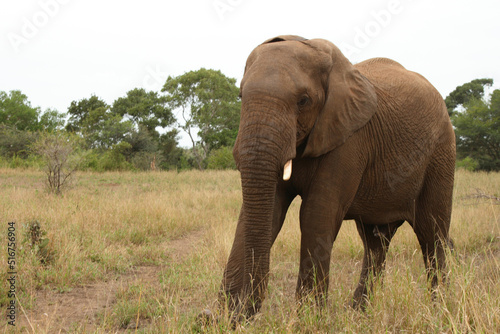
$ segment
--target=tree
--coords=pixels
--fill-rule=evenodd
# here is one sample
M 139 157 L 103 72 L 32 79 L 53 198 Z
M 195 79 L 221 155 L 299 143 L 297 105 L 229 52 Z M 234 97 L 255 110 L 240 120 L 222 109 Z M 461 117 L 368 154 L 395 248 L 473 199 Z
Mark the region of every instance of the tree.
M 204 161 L 212 149 L 234 145 L 238 129 L 240 104 L 239 97 L 239 91 L 235 79 L 226 77 L 219 71 L 203 69 L 196 71 L 191 71 L 177 77 L 168 77 L 162 91 L 166 93 L 167 105 L 173 110 L 178 110 L 181 120 L 177 120 L 179 127 L 187 133 L 192 143 L 192 149 L 198 168 L 203 169 Z M 197 134 L 199 139 L 195 137 L 195 130 Z
M 175 128 L 161 135 L 159 139 L 159 145 L 158 147 L 163 159 L 157 164 L 163 169 L 168 170 L 177 169 L 175 170 L 184 169 L 190 169 L 194 166 L 188 166 L 187 161 L 184 157 L 185 150 L 178 146 L 178 140 L 179 130 Z
M 457 87 L 457 88 L 446 97 L 445 101 L 448 111 L 449 115 L 451 116 L 457 107 L 461 105 L 463 106 L 473 99 L 479 100 L 483 98 L 484 92 L 485 87 L 491 87 L 493 83 L 493 79 L 484 78 L 486 79 L 475 79 L 470 82 Z
M 10 126 L 22 131 L 34 131 L 39 130 L 38 117 L 40 110 L 38 107 L 32 107 L 28 97 L 19 90 L 13 90 L 8 94 L 0 90 L 0 123 Z
M 54 131 L 63 127 L 65 122 L 64 115 L 55 110 L 49 109 L 42 113 L 39 107 L 33 107 L 25 94 L 18 90 L 13 90 L 8 93 L 1 91 L 0 94 L 0 154 L 9 158 L 15 156 L 23 158 L 27 158 L 29 154 L 29 147 L 38 137 L 37 131 Z
M 87 147 L 100 149 L 102 150 L 109 149 L 124 140 L 133 130 L 133 126 L 131 121 L 123 121 L 121 116 L 110 113 L 108 109 L 104 107 L 99 107 L 99 108 L 89 111 L 83 120 L 79 125 L 80 131 L 87 143 Z
M 161 158 L 158 151 L 158 140 L 152 135 L 150 133 L 146 126 L 140 124 L 138 129 L 133 129 L 131 133 L 123 140 L 130 145 L 130 148 L 126 155 L 127 160 L 131 162 L 134 167 L 141 170 L 149 170 L 151 166 L 151 162 L 156 159 L 157 154 L 159 162 Z
M 39 120 L 39 125 L 42 130 L 52 132 L 57 130 L 61 130 L 64 128 L 65 120 L 65 114 L 60 113 L 56 110 L 51 109 L 47 109 L 44 113 L 40 115 Z
M 173 124 L 175 120 L 170 109 L 166 107 L 166 99 L 153 91 L 147 92 L 143 89 L 136 88 L 128 92 L 127 93 L 126 97 L 121 97 L 114 102 L 111 111 L 115 114 L 129 118 L 138 130 L 140 125 L 145 128 L 152 135 L 156 138 L 158 138 L 159 134 L 156 128 L 160 127 L 164 128 Z
M 490 171 L 496 170 L 500 170 L 500 90 L 495 90 L 491 95 L 490 100 L 471 98 L 463 105 L 464 110 L 459 112 L 455 112 L 452 118 L 452 122 L 455 127 L 455 131 L 457 144 L 457 154 L 459 159 L 472 159 L 478 162 L 478 169 Z
M 130 134 L 133 129 L 132 121 L 124 121 L 123 117 L 110 111 L 110 106 L 98 97 L 93 95 L 88 99 L 83 99 L 79 101 L 72 101 L 68 110 L 69 118 L 66 130 L 76 133 L 85 138 L 87 148 L 104 150 L 109 149 L 123 140 Z
M 88 99 L 83 99 L 79 101 L 72 101 L 70 106 L 68 109 L 69 119 L 66 128 L 69 131 L 73 132 L 78 133 L 81 129 L 82 124 L 89 115 L 90 112 L 99 108 L 109 109 L 109 107 L 106 102 L 105 102 L 98 97 L 93 95 Z

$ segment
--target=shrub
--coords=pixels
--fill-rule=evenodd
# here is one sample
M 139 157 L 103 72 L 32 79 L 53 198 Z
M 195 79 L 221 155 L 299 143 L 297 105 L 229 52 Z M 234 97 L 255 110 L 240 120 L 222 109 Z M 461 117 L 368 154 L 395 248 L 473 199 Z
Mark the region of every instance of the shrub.
M 100 171 L 99 169 L 99 165 L 100 155 L 94 150 L 93 151 L 92 149 L 81 152 L 79 157 L 80 161 L 79 166 L 79 170 L 86 171 Z
M 158 169 L 162 161 L 162 157 L 161 154 L 157 154 L 153 152 L 140 151 L 133 154 L 131 159 L 131 163 L 135 169 L 146 171 L 150 170 Z M 152 164 L 154 161 L 154 169 Z
M 56 252 L 51 246 L 50 240 L 46 237 L 47 233 L 41 226 L 40 222 L 36 220 L 26 223 L 26 230 L 24 238 L 24 243 L 27 243 L 32 253 L 38 257 L 41 264 L 46 265 L 51 264 L 55 259 Z
M 32 151 L 41 156 L 45 163 L 45 167 L 47 178 L 47 186 L 49 191 L 57 194 L 61 194 L 62 190 L 69 185 L 73 175 L 79 165 L 74 158 L 74 154 L 77 144 L 76 139 L 67 133 L 61 132 L 55 132 L 53 133 L 41 133 L 39 138 L 31 147 Z
M 470 171 L 474 171 L 478 169 L 479 168 L 479 164 L 477 161 L 470 157 L 467 157 L 461 160 L 457 160 L 456 165 L 457 170 L 459 168 L 464 169 Z
M 224 169 L 236 169 L 236 165 L 233 156 L 231 147 L 222 147 L 218 149 L 211 152 L 207 160 L 207 169 L 215 169 L 219 170 Z
M 134 170 L 133 165 L 127 162 L 125 157 L 132 146 L 127 142 L 120 142 L 120 143 L 113 145 L 111 149 L 105 152 L 99 160 L 99 165 L 98 169 L 102 171 L 121 170 Z
M 29 148 L 37 139 L 38 135 L 36 132 L 24 131 L 19 130 L 13 127 L 8 126 L 0 123 L 0 154 L 5 157 L 10 158 L 14 157 L 23 158 L 27 158 L 29 154 Z

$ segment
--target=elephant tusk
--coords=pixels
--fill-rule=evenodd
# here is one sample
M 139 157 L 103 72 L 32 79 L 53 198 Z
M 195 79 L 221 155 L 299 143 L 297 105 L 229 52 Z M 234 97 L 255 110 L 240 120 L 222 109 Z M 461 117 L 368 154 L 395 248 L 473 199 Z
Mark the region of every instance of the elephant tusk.
M 283 178 L 284 181 L 288 181 L 290 179 L 292 172 L 292 160 L 288 160 L 284 167 Z

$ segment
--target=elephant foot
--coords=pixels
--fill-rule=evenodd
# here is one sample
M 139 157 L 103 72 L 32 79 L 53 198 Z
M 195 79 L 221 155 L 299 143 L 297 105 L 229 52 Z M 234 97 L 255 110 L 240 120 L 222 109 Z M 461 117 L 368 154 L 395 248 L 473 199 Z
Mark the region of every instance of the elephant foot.
M 365 296 L 361 299 L 353 299 L 351 303 L 349 305 L 352 309 L 363 312 L 365 312 L 367 307 L 368 302 L 368 298 Z
M 357 289 L 354 294 L 352 301 L 350 305 L 353 309 L 364 312 L 366 309 L 369 302 L 369 297 L 367 294 L 366 287 L 362 287 Z

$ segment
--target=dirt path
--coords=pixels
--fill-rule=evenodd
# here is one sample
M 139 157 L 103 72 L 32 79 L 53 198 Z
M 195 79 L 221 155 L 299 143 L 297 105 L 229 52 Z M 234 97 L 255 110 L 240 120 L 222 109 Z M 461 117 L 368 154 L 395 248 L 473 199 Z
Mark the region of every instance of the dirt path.
M 81 332 L 95 332 L 111 310 L 116 300 L 116 295 L 119 290 L 123 290 L 132 285 L 141 285 L 145 287 L 153 287 L 159 285 L 159 276 L 162 266 L 141 266 L 134 268 L 125 274 L 111 280 L 98 282 L 83 286 L 72 288 L 70 292 L 59 293 L 55 291 L 37 291 L 35 298 L 35 306 L 30 310 L 26 311 L 26 315 L 19 310 L 16 328 L 24 333 L 63 333 L 75 331 Z M 201 241 L 205 231 L 195 231 L 185 237 L 169 242 L 166 248 L 174 262 L 180 262 L 189 256 L 194 250 L 197 244 Z M 124 329 L 117 329 L 110 332 L 123 332 Z
M 180 262 L 183 260 L 194 251 L 197 245 L 200 243 L 205 232 L 204 230 L 198 230 L 187 235 L 182 238 L 175 240 L 171 241 L 167 247 L 167 248 L 175 261 Z

